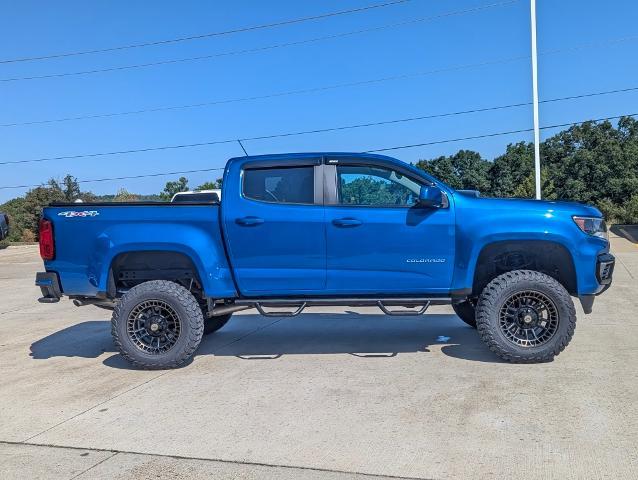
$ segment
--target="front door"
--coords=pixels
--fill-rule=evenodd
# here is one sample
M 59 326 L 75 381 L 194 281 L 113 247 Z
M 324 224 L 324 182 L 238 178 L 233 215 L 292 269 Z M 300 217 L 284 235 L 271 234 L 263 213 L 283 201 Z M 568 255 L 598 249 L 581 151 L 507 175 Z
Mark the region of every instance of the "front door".
M 409 171 L 398 168 L 387 163 L 361 163 L 362 159 L 331 159 L 326 166 L 327 191 L 332 187 L 334 192 L 326 202 L 327 252 L 327 292 L 359 294 L 380 294 L 446 293 L 451 287 L 455 247 L 454 210 L 446 196 L 446 204 L 441 208 L 424 208 L 417 204 L 420 187 L 429 182 Z
M 229 250 L 229 255 L 237 284 L 242 294 L 255 296 L 321 293 L 325 288 L 326 272 L 325 268 L 326 250 L 324 209 L 322 196 L 320 159 L 304 159 L 297 162 L 248 163 L 241 166 L 242 170 L 226 177 L 240 179 L 238 185 L 224 185 L 225 192 L 222 207 L 224 224 Z

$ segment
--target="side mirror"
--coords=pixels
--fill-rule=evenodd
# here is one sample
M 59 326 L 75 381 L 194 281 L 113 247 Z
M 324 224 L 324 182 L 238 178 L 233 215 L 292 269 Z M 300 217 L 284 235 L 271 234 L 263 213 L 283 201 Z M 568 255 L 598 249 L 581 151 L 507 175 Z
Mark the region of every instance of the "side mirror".
M 442 206 L 443 202 L 443 193 L 438 187 L 434 186 L 422 186 L 420 190 L 419 197 L 419 205 L 423 207 L 432 208 L 437 208 Z

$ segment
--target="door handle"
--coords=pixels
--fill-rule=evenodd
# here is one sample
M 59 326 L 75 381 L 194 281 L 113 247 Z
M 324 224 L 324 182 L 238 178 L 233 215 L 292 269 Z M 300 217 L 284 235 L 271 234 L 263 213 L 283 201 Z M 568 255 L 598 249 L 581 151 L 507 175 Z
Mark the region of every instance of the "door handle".
M 362 225 L 363 222 L 357 219 L 353 218 L 342 218 L 338 219 L 333 219 L 332 222 L 335 226 L 342 227 L 354 227 Z
M 238 218 L 236 219 L 236 223 L 243 226 L 256 226 L 264 223 L 264 220 L 261 218 L 253 216 L 246 216 L 248 217 L 244 217 Z

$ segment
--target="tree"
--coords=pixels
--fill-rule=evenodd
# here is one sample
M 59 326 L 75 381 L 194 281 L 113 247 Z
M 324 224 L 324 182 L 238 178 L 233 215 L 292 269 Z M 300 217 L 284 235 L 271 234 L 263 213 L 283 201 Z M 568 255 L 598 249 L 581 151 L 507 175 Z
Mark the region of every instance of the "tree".
M 516 190 L 519 189 L 521 184 L 534 175 L 534 148 L 532 143 L 522 142 L 514 144 L 509 144 L 506 148 L 506 152 L 502 155 L 494 159 L 490 172 L 490 184 L 491 182 L 490 195 L 498 197 L 507 197 L 516 196 Z M 535 195 L 535 190 L 531 197 Z
M 484 192 L 489 190 L 491 186 L 490 177 L 491 162 L 482 158 L 478 152 L 467 150 L 462 150 L 451 156 L 442 156 L 432 160 L 421 160 L 417 163 L 417 167 L 421 168 L 435 176 L 456 189 L 463 189 L 478 190 Z
M 206 190 L 221 189 L 223 180 L 222 178 L 218 178 L 217 180 L 213 182 L 209 181 L 202 184 L 195 189 L 196 190 Z
M 535 172 L 533 171 L 517 185 L 511 196 L 519 198 L 535 198 Z M 547 168 L 541 168 L 541 188 L 544 199 L 553 200 L 557 198 L 556 191 L 553 180 L 551 179 Z
M 613 219 L 622 222 L 632 221 L 631 208 L 631 198 L 638 193 L 638 121 L 629 117 L 623 117 L 618 123 L 617 129 L 608 121 L 598 123 L 588 122 L 572 127 L 546 140 L 543 145 L 543 163 L 550 173 L 556 185 L 561 185 L 557 190 L 559 198 L 574 200 L 595 204 L 613 214 Z
M 614 222 L 636 222 L 636 210 L 638 203 L 638 120 L 631 117 L 622 117 L 616 128 L 609 122 L 585 122 L 558 133 L 541 143 L 541 185 L 544 199 L 560 199 L 591 203 L 599 207 L 608 219 Z M 480 189 L 485 196 L 533 198 L 535 193 L 534 151 L 532 143 L 521 142 L 508 145 L 505 153 L 490 162 L 484 160 L 475 152 L 462 150 L 451 156 L 419 161 L 417 165 L 457 189 Z M 484 188 L 486 175 L 490 188 Z
M 170 181 L 166 183 L 164 190 L 160 194 L 161 199 L 166 201 L 170 201 L 175 194 L 180 192 L 184 192 L 189 190 L 188 183 L 188 179 L 184 177 L 180 177 L 177 181 Z
M 135 201 L 139 200 L 139 197 L 135 194 L 129 192 L 125 189 L 124 188 L 120 188 L 117 192 L 113 199 L 114 202 L 126 202 Z
M 39 220 L 41 216 L 43 208 L 53 202 L 67 201 L 61 189 L 53 187 L 48 187 L 42 186 L 31 190 L 26 194 L 22 208 L 23 222 L 21 235 L 24 236 L 26 231 L 30 231 L 34 240 L 37 240 L 37 236 Z
M 81 192 L 79 184 L 76 177 L 68 174 L 63 178 L 62 182 L 58 182 L 56 179 L 52 178 L 46 183 L 50 188 L 61 191 L 64 195 L 65 201 L 72 202 L 76 200 L 81 198 Z
M 69 174 L 67 174 L 64 178 L 62 182 L 62 190 L 64 194 L 66 200 L 70 202 L 78 199 L 81 197 L 81 193 L 80 186 L 76 178 Z

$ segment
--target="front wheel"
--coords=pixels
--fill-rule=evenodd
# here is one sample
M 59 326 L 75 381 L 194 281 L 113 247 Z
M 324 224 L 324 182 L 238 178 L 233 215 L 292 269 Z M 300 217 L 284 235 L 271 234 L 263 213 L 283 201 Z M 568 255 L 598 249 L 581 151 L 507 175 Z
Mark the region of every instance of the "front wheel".
M 502 274 L 490 282 L 485 288 L 479 298 L 476 311 L 476 321 L 479 334 L 488 347 L 501 358 L 512 363 L 537 363 L 550 361 L 568 345 L 574 333 L 576 322 L 575 309 L 570 295 L 558 281 L 543 273 L 527 270 L 517 270 Z
M 122 298 L 115 308 L 112 317 L 112 333 L 115 344 L 124 358 L 134 365 L 146 369 L 163 369 L 180 367 L 190 360 L 202 339 L 204 324 L 202 312 L 196 299 L 187 289 L 173 282 L 157 280 L 143 283 L 131 288 Z

